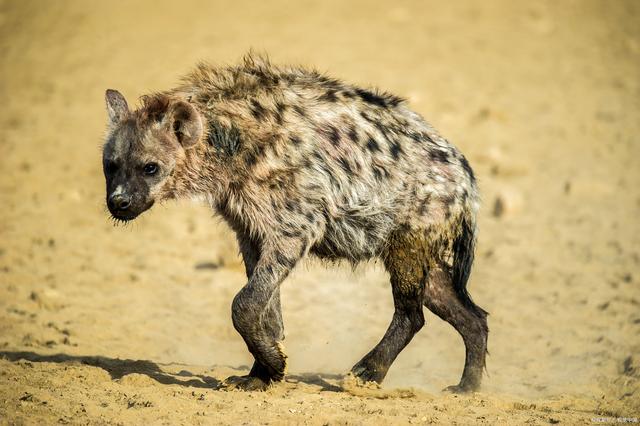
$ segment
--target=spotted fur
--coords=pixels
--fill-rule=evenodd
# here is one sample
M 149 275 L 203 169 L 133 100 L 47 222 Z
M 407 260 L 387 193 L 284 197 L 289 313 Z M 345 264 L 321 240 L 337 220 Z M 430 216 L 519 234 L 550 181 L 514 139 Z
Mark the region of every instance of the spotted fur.
M 111 118 L 104 162 L 116 163 L 127 156 L 129 167 L 152 150 L 161 151 L 163 169 L 169 169 L 161 181 L 150 183 L 134 217 L 156 201 L 174 198 L 205 198 L 237 234 L 250 281 L 234 300 L 233 320 L 257 361 L 248 379 L 237 381 L 245 388 L 283 378 L 285 359 L 281 344 L 281 322 L 278 287 L 295 265 L 309 253 L 326 260 L 346 260 L 354 264 L 371 259 L 382 259 L 390 270 L 396 298 L 396 281 L 409 278 L 394 272 L 401 247 L 417 245 L 411 295 L 422 307 L 429 271 L 445 271 L 458 298 L 486 332 L 486 313 L 472 302 L 465 290 L 473 256 L 479 200 L 475 177 L 466 158 L 399 97 L 377 90 L 360 88 L 304 68 L 275 66 L 263 57 L 248 54 L 239 64 L 222 68 L 200 63 L 175 89 L 143 97 L 142 107 L 130 112 L 124 99 L 107 99 Z M 359 376 L 381 381 L 393 359 L 383 360 L 379 357 L 365 364 Z M 422 319 L 422 312 L 413 307 L 400 313 Z M 385 338 L 381 344 L 395 346 L 398 353 L 405 345 Z M 418 326 L 397 333 L 413 335 L 424 321 L 414 320 Z M 468 381 L 474 390 L 480 384 L 477 371 Z M 107 175 L 108 189 L 121 181 Z M 201 129 L 192 120 L 201 122 Z

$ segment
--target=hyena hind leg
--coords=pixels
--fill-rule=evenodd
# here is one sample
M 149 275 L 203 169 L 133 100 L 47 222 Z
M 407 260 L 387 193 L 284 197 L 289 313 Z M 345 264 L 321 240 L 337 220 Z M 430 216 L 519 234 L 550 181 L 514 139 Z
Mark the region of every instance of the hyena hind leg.
M 381 383 L 386 375 L 391 365 L 398 355 L 424 325 L 423 303 L 425 282 L 426 278 L 424 266 L 425 250 L 425 243 L 422 235 L 415 235 L 407 231 L 397 231 L 390 239 L 387 251 L 383 258 L 385 266 L 390 275 L 395 309 L 391 323 L 381 341 L 352 368 L 352 373 L 365 382 L 370 381 Z
M 457 393 L 477 391 L 480 386 L 485 363 L 488 336 L 487 313 L 473 304 L 470 300 L 465 304 L 455 290 L 449 273 L 445 272 L 446 268 L 435 268 L 430 271 L 425 290 L 424 305 L 436 315 L 453 326 L 462 337 L 466 348 L 465 365 L 461 379 L 458 385 L 449 386 L 444 390 Z

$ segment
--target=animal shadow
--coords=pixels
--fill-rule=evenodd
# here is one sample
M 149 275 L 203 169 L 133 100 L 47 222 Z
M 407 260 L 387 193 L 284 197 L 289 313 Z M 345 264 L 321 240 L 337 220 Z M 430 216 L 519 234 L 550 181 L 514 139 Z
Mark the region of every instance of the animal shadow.
M 215 390 L 222 389 L 222 382 L 212 377 L 194 374 L 188 371 L 184 370 L 174 374 L 163 371 L 159 365 L 151 361 L 145 360 L 117 359 L 101 356 L 78 356 L 63 354 L 42 355 L 34 352 L 20 351 L 0 351 L 0 358 L 15 362 L 21 360 L 33 362 L 47 362 L 65 364 L 81 364 L 100 368 L 108 372 L 113 381 L 134 373 L 145 375 L 162 384 L 170 385 L 174 384 L 187 387 L 205 388 Z M 286 381 L 292 383 L 299 382 L 320 387 L 322 391 L 335 392 L 342 392 L 343 388 L 328 381 L 339 381 L 344 376 L 336 374 L 301 373 L 286 376 Z M 244 366 L 239 368 L 229 367 L 241 371 L 247 370 Z
M 167 373 L 160 368 L 156 363 L 146 360 L 117 359 L 100 356 L 76 356 L 64 354 L 43 355 L 32 352 L 20 352 L 0 351 L 0 357 L 13 362 L 20 360 L 26 360 L 32 362 L 48 362 L 65 364 L 70 363 L 77 363 L 100 368 L 108 372 L 113 380 L 119 379 L 129 374 L 135 373 L 145 375 L 155 380 L 160 383 L 169 385 L 174 384 L 189 387 L 216 389 L 220 388 L 220 382 L 216 379 L 208 376 L 200 375 L 196 375 L 184 370 L 176 374 Z M 180 379 L 177 377 L 193 377 L 190 379 Z
M 341 381 L 344 377 L 344 375 L 338 374 L 325 374 L 303 373 L 299 374 L 288 375 L 284 378 L 288 382 L 299 382 L 320 387 L 322 391 L 331 392 L 342 392 L 345 390 L 340 386 L 329 382 L 328 380 L 337 381 Z

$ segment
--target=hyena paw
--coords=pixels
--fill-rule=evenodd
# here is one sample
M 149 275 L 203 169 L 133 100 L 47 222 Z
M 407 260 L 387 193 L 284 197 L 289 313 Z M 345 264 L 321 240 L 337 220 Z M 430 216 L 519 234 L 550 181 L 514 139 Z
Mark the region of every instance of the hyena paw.
M 362 362 L 355 365 L 351 370 L 351 374 L 364 383 L 370 382 L 374 382 L 380 384 L 383 380 L 386 374 L 386 371 L 382 371 L 365 363 Z
M 479 388 L 479 386 L 476 386 L 459 384 L 457 385 L 453 385 L 449 386 L 444 389 L 443 388 L 443 392 L 447 392 L 456 394 L 460 394 L 476 392 Z
M 270 385 L 270 383 L 264 381 L 258 377 L 246 375 L 247 376 L 231 376 L 224 380 L 221 385 L 221 389 L 229 391 L 230 390 L 253 391 L 265 391 Z

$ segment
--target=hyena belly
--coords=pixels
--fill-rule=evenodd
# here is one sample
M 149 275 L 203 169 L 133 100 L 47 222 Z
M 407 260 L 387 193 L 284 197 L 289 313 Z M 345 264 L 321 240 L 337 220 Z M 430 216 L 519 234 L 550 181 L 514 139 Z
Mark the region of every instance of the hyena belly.
M 364 212 L 355 206 L 346 206 L 334 215 L 325 215 L 325 230 L 321 239 L 312 246 L 311 253 L 323 259 L 333 260 L 346 259 L 353 263 L 379 257 L 382 253 L 389 234 L 396 225 L 395 216 L 391 213 L 372 213 Z

